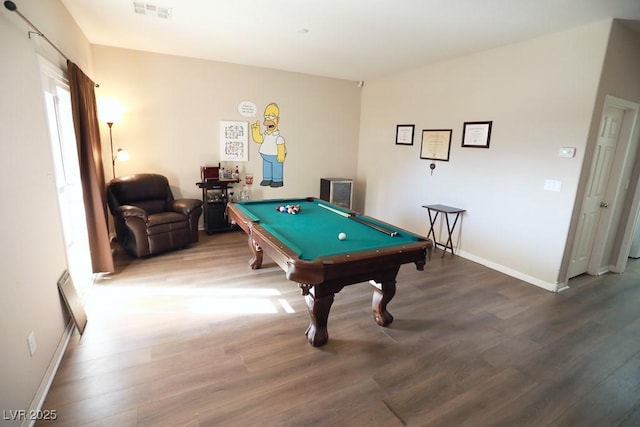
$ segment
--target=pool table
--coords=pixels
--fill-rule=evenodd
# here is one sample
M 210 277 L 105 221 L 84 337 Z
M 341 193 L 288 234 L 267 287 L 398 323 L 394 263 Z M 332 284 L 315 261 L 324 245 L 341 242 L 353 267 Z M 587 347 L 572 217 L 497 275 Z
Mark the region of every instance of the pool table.
M 336 294 L 346 286 L 367 281 L 373 286 L 372 308 L 374 321 L 381 326 L 388 326 L 394 318 L 387 310 L 387 305 L 395 295 L 397 274 L 401 265 L 414 262 L 418 270 L 423 270 L 428 254 L 430 258 L 433 245 L 430 240 L 384 222 L 343 208 L 315 198 L 277 199 L 228 203 L 227 211 L 231 221 L 241 227 L 249 238 L 249 243 L 253 256 L 249 262 L 252 269 L 261 268 L 264 251 L 286 272 L 286 278 L 299 284 L 306 301 L 310 316 L 310 324 L 305 333 L 310 344 L 317 347 L 326 344 L 328 340 L 327 324 L 329 312 Z M 299 206 L 299 212 L 294 214 L 278 211 L 279 206 Z M 337 237 L 342 232 L 347 236 L 342 240 Z

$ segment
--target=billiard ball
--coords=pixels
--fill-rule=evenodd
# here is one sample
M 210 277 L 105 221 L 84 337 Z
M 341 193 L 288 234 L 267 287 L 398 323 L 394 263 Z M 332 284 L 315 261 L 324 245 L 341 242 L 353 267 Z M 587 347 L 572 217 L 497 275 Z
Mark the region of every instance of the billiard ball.
M 338 235 L 338 239 L 341 240 L 345 240 L 347 236 L 346 235 L 344 232 L 340 232 Z

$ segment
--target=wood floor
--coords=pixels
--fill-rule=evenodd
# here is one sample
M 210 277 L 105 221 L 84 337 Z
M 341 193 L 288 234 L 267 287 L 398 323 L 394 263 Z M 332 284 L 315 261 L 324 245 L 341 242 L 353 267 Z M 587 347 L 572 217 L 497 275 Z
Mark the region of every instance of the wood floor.
M 86 307 L 89 320 L 83 337 L 74 334 L 42 409 L 57 410 L 56 426 L 411 426 L 640 426 L 640 261 L 630 261 L 627 274 L 576 278 L 566 292 L 554 294 L 463 259 L 436 251 L 423 273 L 406 264 L 399 271 L 397 293 L 388 309 L 396 318 L 389 328 L 378 327 L 370 317 L 371 289 L 367 283 L 346 287 L 337 296 L 329 317 L 329 343 L 320 349 L 311 347 L 303 334 L 308 324 L 307 307 L 296 285 L 267 257 L 264 269 L 253 271 L 246 265 L 250 254 L 243 232 L 203 235 L 199 243 L 184 250 L 139 261 L 117 252 L 117 271 L 94 286 Z

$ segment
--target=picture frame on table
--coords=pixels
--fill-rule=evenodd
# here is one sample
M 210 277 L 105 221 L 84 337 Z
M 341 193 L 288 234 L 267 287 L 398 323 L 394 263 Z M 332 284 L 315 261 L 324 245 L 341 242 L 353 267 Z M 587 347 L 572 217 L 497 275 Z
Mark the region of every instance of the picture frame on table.
M 395 144 L 398 145 L 413 145 L 415 125 L 411 124 L 397 124 Z
M 492 121 L 477 121 L 475 122 L 464 122 L 463 128 L 462 147 L 489 148 L 492 125 Z

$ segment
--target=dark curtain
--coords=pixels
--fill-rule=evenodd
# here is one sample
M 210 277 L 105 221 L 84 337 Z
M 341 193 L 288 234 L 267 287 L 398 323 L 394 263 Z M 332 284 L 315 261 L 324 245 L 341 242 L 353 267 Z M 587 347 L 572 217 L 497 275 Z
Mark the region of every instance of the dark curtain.
M 105 181 L 95 95 L 95 83 L 83 73 L 81 69 L 71 61 L 67 61 L 69 77 L 73 119 L 77 144 L 84 201 L 89 239 L 93 272 L 114 272 L 114 266 L 109 239 Z

